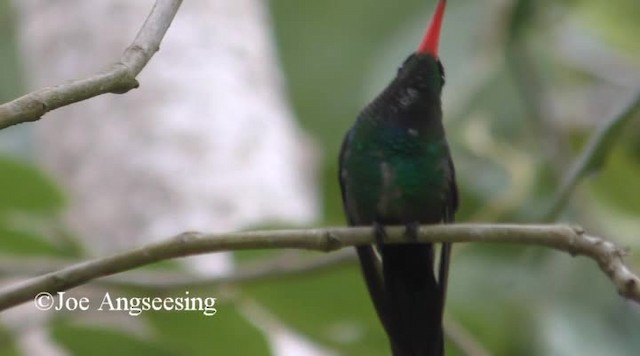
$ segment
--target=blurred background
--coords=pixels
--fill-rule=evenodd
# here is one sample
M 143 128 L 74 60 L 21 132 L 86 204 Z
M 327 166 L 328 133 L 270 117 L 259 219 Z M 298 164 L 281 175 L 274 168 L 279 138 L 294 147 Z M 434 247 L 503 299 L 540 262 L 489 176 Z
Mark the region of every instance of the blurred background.
M 123 96 L 109 95 L 48 114 L 42 122 L 20 125 L 0 132 L 0 286 L 85 258 L 103 255 L 187 230 L 224 231 L 260 228 L 345 225 L 337 180 L 337 158 L 341 140 L 361 108 L 386 85 L 407 55 L 416 48 L 436 3 L 431 0 L 328 0 L 317 2 L 287 0 L 184 2 L 159 51 L 140 77 L 141 87 Z M 447 80 L 443 94 L 446 127 L 456 167 L 462 202 L 458 222 L 532 223 L 557 221 L 583 225 L 587 231 L 631 248 L 626 262 L 640 270 L 640 227 L 640 116 L 618 122 L 619 127 L 598 152 L 604 158 L 588 170 L 564 208 L 557 212 L 559 191 L 575 162 L 599 129 L 616 119 L 640 89 L 640 3 L 636 0 L 521 0 L 449 1 L 440 47 Z M 105 279 L 74 290 L 74 295 L 168 296 L 190 294 L 218 297 L 218 314 L 208 318 L 199 313 L 146 312 L 137 318 L 121 313 L 43 313 L 28 305 L 0 314 L 0 354 L 167 354 L 389 355 L 386 338 L 377 320 L 355 262 L 348 256 L 306 273 L 245 281 L 167 287 L 167 280 L 139 282 L 142 277 L 163 275 L 195 280 L 280 265 L 291 267 L 323 255 L 290 251 L 250 251 L 223 258 L 170 262 L 137 271 L 140 278 Z M 636 355 L 640 349 L 640 308 L 617 295 L 612 284 L 591 260 L 534 247 L 467 244 L 455 246 L 446 312 L 447 348 L 449 355 Z M 6 102 L 33 89 L 97 72 L 118 58 L 144 20 L 153 0 L 128 9 L 123 1 L 103 0 L 81 8 L 73 0 L 57 2 L 0 0 L 0 102 Z M 59 28 L 77 17 L 77 27 L 55 33 Z M 34 24 L 50 23 L 51 28 L 37 29 Z M 120 20 L 128 25 L 113 27 Z

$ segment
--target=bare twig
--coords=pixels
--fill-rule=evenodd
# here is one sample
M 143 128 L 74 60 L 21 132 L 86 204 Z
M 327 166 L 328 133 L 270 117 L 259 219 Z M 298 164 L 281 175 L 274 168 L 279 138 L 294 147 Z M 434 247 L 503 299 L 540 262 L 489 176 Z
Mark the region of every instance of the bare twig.
M 234 284 L 258 281 L 267 281 L 273 278 L 279 278 L 303 274 L 307 275 L 315 271 L 322 271 L 355 263 L 357 257 L 352 250 L 346 249 L 331 254 L 312 257 L 291 252 L 284 252 L 272 258 L 258 260 L 241 265 L 237 270 L 228 275 L 208 276 L 200 276 L 186 270 L 174 270 L 130 271 L 129 273 L 112 275 L 96 281 L 97 283 L 108 286 L 143 288 L 153 290 L 211 287 L 228 284 Z M 29 276 L 46 273 L 53 270 L 57 270 L 78 262 L 64 259 L 48 259 L 39 257 L 31 258 L 7 256 L 2 255 L 0 259 L 0 274 L 13 278 L 21 276 Z
M 0 130 L 20 123 L 36 121 L 48 112 L 63 106 L 88 99 L 106 93 L 114 93 L 121 94 L 138 87 L 136 77 L 142 70 L 159 48 L 160 43 L 171 23 L 180 5 L 183 0 L 157 0 L 145 22 L 141 28 L 132 44 L 126 49 L 118 62 L 105 71 L 88 78 L 77 80 L 57 86 L 44 88 L 28 94 L 0 106 Z
M 640 91 L 638 91 L 622 109 L 603 123 L 587 144 L 581 155 L 577 158 L 558 191 L 554 196 L 554 200 L 543 220 L 549 222 L 555 220 L 558 215 L 566 205 L 569 199 L 579 182 L 590 174 L 602 168 L 615 142 L 621 131 L 629 121 L 640 112 Z
M 167 259 L 205 253 L 233 250 L 290 248 L 323 251 L 333 251 L 348 246 L 363 245 L 373 243 L 374 237 L 371 228 L 336 228 L 297 230 L 285 230 L 208 234 L 193 232 L 184 233 L 168 240 L 107 257 L 93 260 L 75 265 L 0 289 L 0 311 L 29 300 L 42 291 L 54 293 L 72 288 L 97 278 L 114 274 Z M 583 255 L 594 259 L 613 282 L 621 295 L 640 303 L 640 279 L 623 264 L 622 258 L 624 252 L 612 243 L 600 238 L 586 235 L 581 228 L 562 225 L 509 225 L 460 224 L 428 226 L 419 228 L 418 240 L 422 242 L 476 242 L 509 243 L 544 246 L 567 252 L 573 255 Z M 405 243 L 403 227 L 389 227 L 388 232 L 388 243 Z
M 482 344 L 461 325 L 456 321 L 450 318 L 445 318 L 444 323 L 444 330 L 447 337 L 461 350 L 464 355 L 471 356 L 489 356 L 490 354 Z
M 111 276 L 104 279 L 105 284 L 129 287 L 138 287 L 148 289 L 172 289 L 195 288 L 208 288 L 221 285 L 254 282 L 299 275 L 306 275 L 315 271 L 321 271 L 354 263 L 357 258 L 352 250 L 340 250 L 335 253 L 309 258 L 303 258 L 287 253 L 267 261 L 258 261 L 249 266 L 244 266 L 230 274 L 221 276 L 203 277 L 185 273 L 149 272 L 132 273 Z

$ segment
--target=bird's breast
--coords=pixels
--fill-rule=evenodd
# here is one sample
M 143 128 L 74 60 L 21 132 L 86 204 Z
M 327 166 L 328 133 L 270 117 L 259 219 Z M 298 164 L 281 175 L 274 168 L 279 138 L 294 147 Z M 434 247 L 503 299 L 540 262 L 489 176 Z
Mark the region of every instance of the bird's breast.
M 380 184 L 380 192 L 376 207 L 376 214 L 380 220 L 394 221 L 400 223 L 416 221 L 425 222 L 438 222 L 441 217 L 441 213 L 445 206 L 447 190 L 447 173 L 440 162 L 440 158 L 425 156 L 399 157 L 391 157 L 378 163 L 378 173 Z
M 448 152 L 446 142 L 436 141 L 432 142 L 426 141 L 414 132 L 407 131 L 403 137 L 396 135 L 384 135 L 378 141 L 353 142 L 345 159 L 343 170 L 347 198 L 359 217 L 360 223 L 370 223 L 376 221 L 387 223 L 404 223 L 416 221 L 426 223 L 439 222 L 445 205 L 449 187 L 448 183 L 449 175 L 447 162 Z

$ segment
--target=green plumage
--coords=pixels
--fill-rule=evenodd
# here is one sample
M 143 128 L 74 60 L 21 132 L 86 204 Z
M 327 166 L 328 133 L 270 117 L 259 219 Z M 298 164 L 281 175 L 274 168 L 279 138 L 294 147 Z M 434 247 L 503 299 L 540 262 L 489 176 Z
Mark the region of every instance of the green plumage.
M 404 223 L 423 221 L 439 222 L 442 216 L 443 203 L 447 198 L 445 193 L 449 188 L 449 168 L 447 160 L 448 150 L 444 138 L 431 143 L 419 134 L 413 134 L 408 131 L 418 132 L 414 129 L 396 128 L 380 128 L 377 135 L 368 133 L 366 129 L 360 130 L 355 126 L 351 138 L 353 147 L 345 157 L 343 165 L 348 194 L 347 198 L 352 202 L 356 220 L 371 222 L 377 220 Z
M 345 139 L 341 156 L 341 179 L 346 208 L 356 224 L 370 224 L 374 222 L 410 223 L 414 222 L 431 223 L 441 222 L 447 211 L 453 211 L 456 204 L 454 174 L 442 123 L 440 95 L 444 80 L 443 68 L 436 59 L 429 55 L 414 54 L 408 58 L 400 69 L 398 75 L 382 94 L 371 103 L 360 115 Z
M 340 180 L 344 207 L 350 225 L 407 225 L 409 234 L 416 233 L 410 229 L 418 224 L 451 222 L 458 203 L 454 170 L 443 128 L 440 96 L 444 80 L 444 71 L 438 59 L 431 55 L 417 53 L 410 56 L 399 70 L 397 76 L 381 94 L 363 110 L 344 140 L 340 156 Z M 394 355 L 443 355 L 442 313 L 444 304 L 450 247 L 447 243 L 442 246 L 438 279 L 434 272 L 434 253 L 433 244 L 378 245 L 382 263 L 382 279 L 376 268 L 376 257 L 370 246 L 362 246 L 357 248 L 365 279 L 379 316 L 389 336 Z

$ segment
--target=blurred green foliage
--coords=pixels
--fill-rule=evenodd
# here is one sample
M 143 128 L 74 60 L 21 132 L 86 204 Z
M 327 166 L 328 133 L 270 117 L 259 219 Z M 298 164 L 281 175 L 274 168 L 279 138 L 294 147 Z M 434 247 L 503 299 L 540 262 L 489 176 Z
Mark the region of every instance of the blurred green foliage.
M 511 1 L 450 1 L 443 32 L 441 55 L 448 76 L 443 96 L 446 124 L 456 164 L 463 199 L 458 221 L 535 222 L 544 216 L 562 179 L 598 125 L 619 107 L 640 82 L 640 3 L 636 0 Z M 540 249 L 508 246 L 456 246 L 452 267 L 447 317 L 463 327 L 483 347 L 499 355 L 635 355 L 640 348 L 640 312 L 638 307 L 622 300 L 593 262 Z M 344 0 L 306 1 L 272 0 L 270 4 L 276 37 L 292 103 L 300 122 L 323 150 L 322 186 L 325 205 L 323 225 L 344 224 L 337 182 L 337 156 L 342 137 L 362 107 L 392 78 L 398 65 L 418 42 L 436 1 Z M 268 354 L 268 345 L 262 332 L 247 318 L 246 304 L 257 303 L 275 318 L 327 349 L 350 355 L 388 355 L 387 342 L 370 303 L 356 265 L 311 276 L 235 286 L 232 291 L 216 289 L 199 291 L 204 295 L 230 295 L 219 302 L 217 315 L 208 318 L 196 313 L 148 313 L 135 319 L 145 321 L 148 329 L 138 335 L 100 322 L 84 323 L 63 315 L 51 321 L 51 338 L 74 354 L 237 354 Z M 560 219 L 584 225 L 590 232 L 611 238 L 636 250 L 640 249 L 640 121 L 636 116 L 613 142 L 602 170 L 579 187 Z M 49 229 L 25 227 L 24 218 L 47 222 L 60 214 L 65 198 L 37 169 L 4 157 L 0 161 L 0 252 L 9 255 L 68 256 L 64 241 Z M 11 15 L 6 0 L 0 2 L 0 102 L 18 96 L 21 86 Z M 18 354 L 8 329 L 0 329 L 0 354 Z M 269 257 L 270 252 L 244 253 L 242 261 Z M 449 339 L 449 355 L 464 354 Z M 628 261 L 640 265 L 637 254 Z

